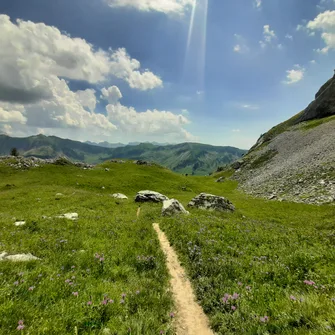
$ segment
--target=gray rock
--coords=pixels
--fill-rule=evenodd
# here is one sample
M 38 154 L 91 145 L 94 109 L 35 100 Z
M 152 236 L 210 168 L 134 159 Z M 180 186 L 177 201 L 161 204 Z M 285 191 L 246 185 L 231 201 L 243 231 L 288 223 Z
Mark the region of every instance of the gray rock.
M 125 195 L 120 193 L 116 193 L 111 196 L 118 199 L 125 199 L 125 200 L 129 198 Z
M 235 211 L 235 208 L 233 204 L 227 199 L 223 197 L 218 196 L 204 193 L 201 193 L 201 194 L 192 199 L 192 200 L 188 205 L 188 207 L 195 207 L 201 209 L 207 210 L 226 211 Z
M 146 190 L 138 192 L 135 198 L 135 202 L 157 202 L 155 203 L 166 201 L 164 200 L 169 200 L 169 198 L 162 194 L 157 192 L 148 190 Z
M 185 210 L 185 209 L 181 203 L 178 200 L 174 199 L 169 199 L 171 200 L 166 200 L 163 202 L 162 213 L 163 216 L 170 216 L 178 214 L 189 214 L 189 212 Z
M 224 182 L 225 181 L 225 177 L 221 177 L 217 179 L 216 182 L 221 183 L 219 182 Z

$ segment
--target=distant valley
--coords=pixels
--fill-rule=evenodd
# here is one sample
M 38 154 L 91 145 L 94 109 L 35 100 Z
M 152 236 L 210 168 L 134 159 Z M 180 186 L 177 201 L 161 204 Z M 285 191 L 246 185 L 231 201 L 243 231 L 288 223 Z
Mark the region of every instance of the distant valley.
M 28 157 L 32 156 L 40 158 L 54 158 L 60 156 L 64 156 L 71 160 L 95 164 L 111 159 L 124 159 L 145 160 L 157 163 L 174 171 L 180 173 L 185 173 L 196 175 L 205 175 L 214 171 L 220 166 L 227 165 L 240 158 L 246 153 L 246 150 L 230 147 L 213 146 L 209 145 L 194 143 L 184 143 L 173 145 L 161 145 L 149 143 L 145 143 L 116 147 L 105 147 L 100 143 L 94 145 L 51 136 L 38 135 L 25 138 L 15 138 L 4 135 L 0 135 L 0 155 L 8 155 L 11 149 L 16 147 L 20 155 Z

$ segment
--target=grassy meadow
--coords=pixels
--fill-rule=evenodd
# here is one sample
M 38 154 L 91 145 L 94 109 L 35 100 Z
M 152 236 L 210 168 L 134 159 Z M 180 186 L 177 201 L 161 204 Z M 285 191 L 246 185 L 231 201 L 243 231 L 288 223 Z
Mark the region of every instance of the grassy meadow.
M 174 334 L 172 313 L 176 313 L 169 288 L 169 278 L 165 265 L 165 260 L 152 226 L 152 222 L 159 222 L 188 272 L 199 301 L 209 317 L 213 330 L 218 334 L 327 334 L 335 332 L 335 206 L 314 206 L 254 199 L 237 191 L 237 182 L 214 183 L 216 176 L 206 177 L 181 176 L 159 166 L 141 166 L 128 162 L 124 164 L 105 163 L 92 170 L 85 170 L 71 166 L 50 165 L 24 170 L 17 170 L 0 164 L 0 252 L 17 253 L 31 253 L 42 260 L 23 263 L 0 262 L 0 334 L 168 334 Z M 138 206 L 133 200 L 136 192 L 146 189 L 154 190 L 181 201 L 185 205 L 197 194 L 204 192 L 225 196 L 238 208 L 234 214 L 206 212 L 192 209 L 189 217 L 161 218 L 161 204 L 142 204 L 140 218 L 135 218 Z M 80 218 L 76 221 L 57 218 L 60 214 L 77 212 Z M 127 201 L 114 199 L 110 195 L 118 192 L 123 193 L 129 197 Z M 28 223 L 18 228 L 13 224 L 23 219 Z

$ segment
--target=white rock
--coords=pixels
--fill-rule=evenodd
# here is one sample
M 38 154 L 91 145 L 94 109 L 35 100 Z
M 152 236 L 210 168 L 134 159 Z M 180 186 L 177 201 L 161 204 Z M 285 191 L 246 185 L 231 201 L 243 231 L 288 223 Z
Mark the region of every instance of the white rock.
M 15 226 L 22 226 L 26 224 L 26 222 L 24 221 L 17 221 L 16 223 L 15 221 Z
M 64 218 L 70 220 L 77 220 L 78 218 L 78 213 L 68 213 L 61 215 L 56 218 Z
M 4 261 L 6 260 L 14 262 L 26 262 L 36 260 L 40 260 L 40 258 L 36 257 L 29 253 L 30 254 L 23 254 L 9 255 L 5 252 L 1 254 L 0 255 L 0 261 Z
M 175 199 L 169 199 L 171 200 L 166 200 L 163 202 L 162 213 L 163 216 L 169 216 L 177 214 L 187 214 L 188 216 L 189 212 L 187 211 L 186 211 L 182 204 L 177 200 Z
M 129 198 L 125 195 L 120 193 L 116 193 L 111 196 L 118 199 L 127 199 Z

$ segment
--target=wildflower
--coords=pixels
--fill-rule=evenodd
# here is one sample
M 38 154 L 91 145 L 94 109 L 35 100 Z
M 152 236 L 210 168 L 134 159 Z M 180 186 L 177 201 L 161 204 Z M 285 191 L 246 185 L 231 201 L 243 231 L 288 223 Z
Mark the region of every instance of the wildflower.
M 71 265 L 71 269 L 75 269 L 75 268 L 74 264 L 72 267 Z
M 140 292 L 138 289 L 136 292 L 137 295 L 141 293 Z
M 14 283 L 15 286 L 18 286 L 19 284 L 18 280 L 17 282 L 16 280 Z
M 32 286 L 28 288 L 28 291 L 33 291 L 35 287 L 36 286 Z
M 100 257 L 99 261 L 100 259 L 100 262 L 104 262 L 105 258 L 104 257 Z
M 223 303 L 225 303 L 226 304 L 228 300 L 228 298 L 227 297 L 223 297 L 222 299 Z
M 269 321 L 269 317 L 267 316 L 263 316 L 265 317 L 261 317 L 260 320 L 260 321 L 264 323 Z
M 290 300 L 295 301 L 297 300 L 295 296 L 291 295 L 290 296 Z
M 72 275 L 71 279 L 75 279 L 77 277 L 73 276 Z
M 234 312 L 237 308 L 236 306 L 231 306 L 231 308 Z
M 170 318 L 174 318 L 175 316 L 175 315 L 172 311 L 170 314 Z
M 127 297 L 126 296 L 125 292 L 124 294 L 123 292 L 121 296 L 123 297 L 121 298 L 123 298 Z
M 17 328 L 17 330 L 22 330 L 26 327 L 23 325 L 18 325 Z
M 164 334 L 165 332 L 162 330 L 161 329 L 160 334 Z
M 87 304 L 88 306 L 89 304 L 89 306 L 93 304 L 92 301 L 88 301 Z
M 18 323 L 19 325 L 23 325 L 24 323 L 24 321 L 23 320 L 19 320 Z
M 72 292 L 73 295 L 77 297 L 78 297 L 79 293 L 77 292 Z
M 237 300 L 239 298 L 239 294 L 235 293 L 234 293 L 232 297 L 233 300 Z
M 120 301 L 121 304 L 124 304 L 125 302 L 124 298 L 123 300 L 122 298 Z
M 246 288 L 249 292 L 251 290 L 251 286 L 246 286 Z
M 103 300 L 101 303 L 102 305 L 106 305 L 107 304 L 107 300 Z
M 243 284 L 240 282 L 238 282 L 238 286 L 242 286 Z
M 66 279 L 65 282 L 66 283 L 70 283 L 70 279 Z
M 114 301 L 115 300 L 111 299 L 110 298 L 109 303 L 114 303 Z
M 57 274 L 57 277 L 60 277 L 60 274 Z
M 304 282 L 306 285 L 310 285 L 311 286 L 315 285 L 315 282 L 314 281 L 304 280 Z

